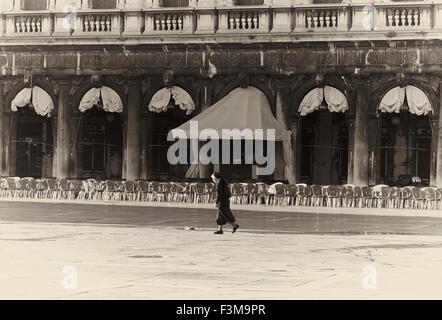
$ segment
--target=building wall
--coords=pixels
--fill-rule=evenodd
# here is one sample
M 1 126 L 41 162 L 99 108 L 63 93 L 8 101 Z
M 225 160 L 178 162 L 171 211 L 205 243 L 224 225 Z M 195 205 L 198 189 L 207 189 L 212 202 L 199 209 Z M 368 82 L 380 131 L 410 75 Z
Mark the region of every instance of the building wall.
M 433 131 L 431 170 L 432 185 L 442 178 L 438 153 L 442 157 L 442 143 L 438 143 L 438 131 L 442 42 L 436 39 L 442 35 L 438 17 L 441 5 L 391 4 L 375 3 L 372 11 L 365 9 L 364 4 L 350 4 L 346 10 L 342 4 L 330 4 L 319 11 L 314 5 L 298 7 L 291 1 L 272 8 L 272 1 L 265 1 L 264 5 L 256 8 L 234 7 L 234 3 L 214 2 L 206 7 L 195 1 L 189 1 L 194 10 L 180 9 L 163 9 L 154 1 L 116 1 L 122 13 L 117 15 L 110 11 L 90 11 L 88 1 L 76 1 L 72 28 L 66 28 L 66 13 L 46 12 L 30 15 L 16 6 L 13 13 L 5 3 L 0 20 L 0 40 L 4 45 L 0 57 L 2 96 L 2 174 L 14 174 L 13 146 L 5 147 L 14 131 L 10 103 L 18 89 L 28 81 L 41 83 L 52 97 L 55 105 L 54 119 L 57 129 L 54 135 L 56 145 L 53 174 L 72 177 L 81 175 L 81 162 L 77 156 L 77 128 L 81 126 L 78 103 L 97 78 L 111 87 L 118 93 L 124 104 L 123 120 L 124 140 L 123 178 L 149 178 L 150 162 L 146 147 L 152 125 L 147 105 L 154 93 L 165 86 L 164 79 L 183 87 L 195 101 L 198 112 L 245 82 L 262 90 L 266 94 L 275 117 L 292 131 L 293 159 L 298 159 L 296 143 L 300 118 L 297 108 L 304 95 L 314 87 L 329 84 L 337 88 L 347 96 L 350 108 L 346 114 L 349 131 L 349 152 L 348 181 L 357 184 L 375 184 L 379 176 L 379 155 L 373 151 L 378 139 L 374 134 L 378 118 L 376 108 L 383 94 L 394 85 L 415 84 L 422 88 L 431 100 L 434 110 L 431 120 Z M 370 11 L 378 21 L 373 30 L 367 30 L 365 19 Z M 92 15 L 104 30 L 93 30 L 88 19 Z M 163 23 L 179 26 L 178 30 L 161 30 Z M 170 11 L 183 19 L 167 22 Z M 399 152 L 395 157 L 399 164 L 408 156 Z M 57 11 L 64 7 L 62 1 L 56 1 Z M 329 25 L 314 25 L 315 21 L 327 21 Z M 54 1 L 49 1 L 49 7 L 56 5 Z M 411 18 L 401 12 L 411 12 Z M 277 178 L 284 174 L 278 170 Z

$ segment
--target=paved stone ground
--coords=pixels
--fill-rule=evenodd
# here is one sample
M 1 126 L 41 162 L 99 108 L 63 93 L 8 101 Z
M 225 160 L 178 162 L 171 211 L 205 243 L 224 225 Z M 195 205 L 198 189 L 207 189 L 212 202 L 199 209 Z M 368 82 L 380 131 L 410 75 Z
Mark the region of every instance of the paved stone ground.
M 211 230 L 186 230 L 182 228 L 133 226 L 3 222 L 0 226 L 0 299 L 305 299 L 359 299 L 410 298 L 423 299 L 442 298 L 442 240 L 442 236 L 392 235 L 328 235 L 282 234 L 239 231 L 233 235 L 229 232 L 221 236 L 214 235 Z M 368 266 L 374 266 L 376 270 L 376 289 L 364 289 L 363 282 L 366 275 L 362 271 Z M 64 266 L 75 266 L 78 281 L 76 289 L 64 289 L 63 284 L 64 278 L 72 279 L 73 272 L 63 273 Z
M 246 207 L 233 210 L 242 228 L 236 233 L 231 235 L 229 228 L 223 236 L 213 235 L 215 207 L 200 205 L 184 208 L 179 205 L 158 204 L 126 205 L 122 203 L 97 203 L 0 201 L 0 299 L 343 299 L 384 299 L 389 298 L 442 299 L 442 219 L 437 211 L 432 217 L 424 216 L 424 211 L 377 210 L 345 210 L 317 208 L 312 209 L 276 207 L 271 213 L 268 208 Z M 69 266 L 75 267 L 77 281 L 77 288 L 63 288 L 76 275 Z M 185 230 L 190 225 L 196 226 L 199 230 Z M 364 289 L 364 282 L 376 289 Z

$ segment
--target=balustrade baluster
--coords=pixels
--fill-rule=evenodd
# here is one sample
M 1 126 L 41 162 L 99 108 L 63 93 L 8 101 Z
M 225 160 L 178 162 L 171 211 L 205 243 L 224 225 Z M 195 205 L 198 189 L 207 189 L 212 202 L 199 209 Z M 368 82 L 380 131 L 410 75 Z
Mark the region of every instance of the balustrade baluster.
M 253 23 L 253 14 L 251 13 L 247 15 L 247 29 L 252 29 L 254 28 Z
M 41 25 L 42 25 L 41 18 L 38 18 L 36 24 L 38 33 L 39 32 L 43 31 L 42 30 Z
M 157 15 L 155 18 L 155 29 L 156 31 L 160 31 L 161 27 L 160 25 L 160 21 Z
M 401 12 L 401 25 L 404 26 L 406 25 L 406 12 L 407 11 L 403 10 Z
M 26 20 L 23 16 L 21 19 L 21 32 L 26 32 Z
M 314 11 L 313 14 L 313 27 L 318 27 L 318 15 L 316 11 Z
M 177 19 L 176 15 L 173 15 L 171 20 L 172 26 L 172 30 L 177 30 Z
M 35 17 L 31 19 L 30 33 L 31 32 L 36 32 L 36 19 Z
M 166 18 L 166 30 L 170 31 L 171 29 L 171 20 L 170 15 L 167 15 Z
M 324 23 L 324 13 L 322 10 L 319 15 L 319 27 L 323 27 L 325 26 Z
M 235 17 L 235 29 L 239 29 L 241 28 L 240 25 L 240 14 L 237 14 Z
M 161 17 L 161 30 L 164 31 L 166 30 L 166 18 L 163 14 Z
M 106 31 L 105 26 L 105 17 L 100 17 L 100 31 Z
M 26 21 L 25 26 L 26 26 L 25 28 L 25 32 L 30 32 L 31 25 L 31 21 L 29 20 L 32 20 L 28 17 L 25 18 Z
M 394 12 L 394 24 L 395 26 L 399 26 L 400 17 L 400 13 L 399 10 L 396 9 Z
M 178 17 L 178 30 L 183 30 L 183 19 L 181 15 L 179 16 Z
M 333 26 L 331 24 L 331 15 L 329 11 L 326 11 L 325 18 L 325 27 L 329 27 Z
M 332 25 L 333 27 L 337 27 L 337 12 L 335 11 L 333 11 L 331 19 L 332 21 Z
M 99 31 L 100 25 L 100 20 L 98 16 L 95 16 L 94 19 L 94 23 L 95 21 L 94 25 L 95 27 L 94 26 L 94 31 Z
M 407 25 L 409 25 L 409 26 L 413 25 L 412 18 L 412 11 L 413 10 L 409 9 L 407 11 Z
M 414 9 L 413 17 L 414 25 L 416 26 L 420 25 L 420 20 L 419 9 Z
M 312 18 L 311 11 L 307 11 L 306 14 L 306 26 L 307 28 L 311 28 L 312 26 L 312 22 L 313 24 Z

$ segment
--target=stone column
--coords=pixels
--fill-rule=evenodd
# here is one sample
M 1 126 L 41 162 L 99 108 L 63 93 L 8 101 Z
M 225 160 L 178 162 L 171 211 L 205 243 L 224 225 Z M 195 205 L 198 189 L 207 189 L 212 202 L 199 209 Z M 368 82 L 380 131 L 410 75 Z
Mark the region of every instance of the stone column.
M 277 81 L 276 98 L 276 118 L 281 125 L 287 130 L 292 130 L 290 120 L 290 94 L 289 83 L 284 81 Z M 285 164 L 283 152 L 283 147 L 281 142 L 278 142 L 275 150 L 276 154 L 275 165 L 276 166 L 274 178 L 279 180 L 288 179 L 288 177 L 285 177 Z M 292 154 L 292 164 L 294 164 L 294 154 Z M 292 151 L 296 147 L 292 143 Z M 296 128 L 294 134 L 292 131 L 292 138 L 296 132 Z M 296 172 L 292 172 L 293 175 L 296 176 Z M 295 166 L 293 166 L 293 171 L 295 171 Z M 279 162 L 282 165 L 278 166 Z M 296 136 L 295 141 L 296 143 Z
M 437 187 L 442 187 L 442 127 L 441 129 L 442 121 L 442 90 L 442 83 L 440 83 L 439 88 L 439 99 L 440 103 L 439 108 L 439 121 L 438 128 L 437 132 L 433 133 L 438 135 L 437 144 L 437 154 L 436 167 Z
M 377 172 L 377 163 L 380 156 L 376 150 L 376 148 L 379 148 L 381 141 L 381 136 L 382 132 L 381 123 L 379 122 L 379 118 L 371 118 L 368 123 L 369 127 L 369 185 L 373 185 L 377 184 L 378 175 Z
M 358 185 L 368 185 L 369 181 L 369 132 L 368 119 L 370 102 L 370 87 L 367 78 L 364 82 L 362 78 L 361 80 L 357 81 L 356 103 L 354 131 L 353 178 L 353 184 Z
M 202 86 L 201 107 L 201 112 L 203 112 L 209 108 L 213 103 L 213 85 L 209 84 L 206 83 L 206 84 Z M 199 166 L 199 178 L 209 178 L 211 174 L 211 166 L 210 164 L 206 165 L 200 163 Z M 205 142 L 200 142 L 200 147 L 205 144 L 203 143 Z
M 136 80 L 129 80 L 128 105 L 128 121 L 126 135 L 126 180 L 135 180 L 140 179 L 140 165 L 141 151 L 140 144 L 141 124 L 140 117 L 141 95 L 141 88 L 140 83 Z
M 5 109 L 4 104 L 4 96 L 2 93 L 0 96 L 0 175 L 5 175 L 4 172 L 4 153 L 5 137 L 3 129 L 4 127 L 3 120 L 4 122 L 3 111 Z M 0 81 L 0 92 L 4 93 L 3 88 L 4 90 L 4 83 Z
M 17 143 L 14 141 L 17 141 L 17 116 L 14 116 L 14 112 L 9 112 L 9 117 L 5 117 L 6 124 L 4 130 L 5 128 L 5 132 L 6 142 L 5 148 L 6 174 L 10 176 L 16 176 L 16 151 Z
M 348 166 L 347 181 L 348 185 L 353 183 L 353 178 L 354 150 L 354 117 L 350 116 L 347 120 L 348 134 Z
M 291 137 L 291 142 L 292 152 L 291 157 L 292 161 L 293 175 L 295 179 L 296 182 L 298 182 L 298 178 L 297 161 L 297 144 L 298 140 L 299 124 L 300 119 L 298 117 L 291 119 L 290 123 Z
M 439 123 L 438 119 L 434 119 L 430 118 L 430 123 L 432 127 L 431 148 L 431 152 L 430 179 L 430 186 L 436 186 L 437 184 L 437 160 L 438 138 L 438 133 Z M 440 116 L 438 115 L 436 114 L 436 116 Z
M 59 90 L 58 95 L 57 129 L 56 146 L 56 177 L 59 179 L 69 177 L 70 173 L 71 144 L 70 137 L 70 108 L 69 93 L 71 81 L 62 79 L 58 81 Z

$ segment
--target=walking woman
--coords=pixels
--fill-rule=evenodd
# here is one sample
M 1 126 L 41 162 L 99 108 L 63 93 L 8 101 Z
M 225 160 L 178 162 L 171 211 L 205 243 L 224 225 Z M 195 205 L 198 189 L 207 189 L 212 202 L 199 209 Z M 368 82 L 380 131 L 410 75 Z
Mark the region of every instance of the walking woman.
M 223 234 L 223 226 L 227 223 L 232 225 L 233 229 L 232 233 L 236 232 L 239 227 L 239 225 L 235 223 L 235 218 L 232 213 L 230 209 L 230 192 L 228 188 L 227 184 L 224 179 L 223 180 L 218 172 L 214 172 L 211 177 L 217 188 L 217 195 L 216 206 L 218 210 L 216 218 L 216 222 L 218 226 L 218 230 L 213 233 L 218 234 Z

